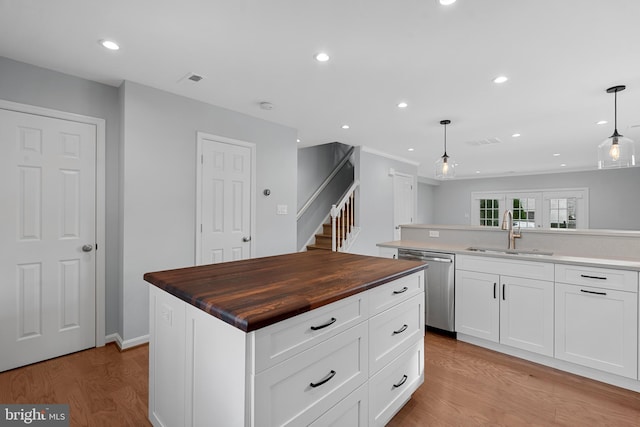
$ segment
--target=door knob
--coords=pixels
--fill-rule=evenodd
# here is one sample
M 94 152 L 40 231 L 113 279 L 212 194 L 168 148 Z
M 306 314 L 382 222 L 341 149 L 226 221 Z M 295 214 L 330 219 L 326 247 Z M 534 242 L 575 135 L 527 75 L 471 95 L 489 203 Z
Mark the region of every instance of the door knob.
M 249 237 L 243 237 L 242 240 L 244 242 L 250 242 L 251 240 L 251 236 L 247 236 Z
M 91 252 L 93 248 L 93 245 L 87 244 L 86 244 L 82 246 L 82 251 L 85 252 Z

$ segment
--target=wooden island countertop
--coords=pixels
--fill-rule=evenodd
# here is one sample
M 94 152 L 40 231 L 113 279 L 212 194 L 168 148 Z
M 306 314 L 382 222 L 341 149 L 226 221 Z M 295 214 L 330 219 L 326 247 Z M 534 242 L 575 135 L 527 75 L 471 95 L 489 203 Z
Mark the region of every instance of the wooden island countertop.
M 425 263 L 318 250 L 275 256 L 146 273 L 144 280 L 188 303 L 246 332 L 250 332 L 317 308 L 427 268 Z

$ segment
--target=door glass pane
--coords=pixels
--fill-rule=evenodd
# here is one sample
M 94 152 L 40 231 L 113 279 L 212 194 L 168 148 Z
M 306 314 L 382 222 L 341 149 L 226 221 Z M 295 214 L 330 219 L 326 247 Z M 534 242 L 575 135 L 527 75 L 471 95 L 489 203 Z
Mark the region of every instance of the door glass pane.
M 576 219 L 577 211 L 576 213 L 577 199 L 575 198 L 559 198 L 550 200 L 550 210 L 549 215 L 551 228 L 576 229 Z

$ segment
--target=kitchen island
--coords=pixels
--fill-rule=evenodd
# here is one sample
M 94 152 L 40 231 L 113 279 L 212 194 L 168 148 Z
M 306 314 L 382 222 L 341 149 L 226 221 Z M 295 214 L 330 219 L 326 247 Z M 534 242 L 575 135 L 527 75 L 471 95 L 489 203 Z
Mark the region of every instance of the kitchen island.
M 149 273 L 143 277 L 154 286 L 150 286 L 150 359 L 149 418 L 155 426 L 252 426 L 297 425 L 384 425 L 404 404 L 424 379 L 424 264 L 326 251 L 307 252 Z

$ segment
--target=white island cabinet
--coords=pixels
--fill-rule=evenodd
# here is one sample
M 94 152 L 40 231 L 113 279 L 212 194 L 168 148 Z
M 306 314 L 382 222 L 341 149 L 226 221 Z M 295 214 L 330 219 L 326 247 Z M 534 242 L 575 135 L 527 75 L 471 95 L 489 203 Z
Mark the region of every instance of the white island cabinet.
M 233 427 L 290 426 L 381 426 L 386 424 L 406 402 L 424 379 L 424 271 L 418 271 L 317 308 L 248 332 L 234 326 L 155 286 L 150 286 L 151 320 L 149 417 L 154 426 L 216 426 Z

